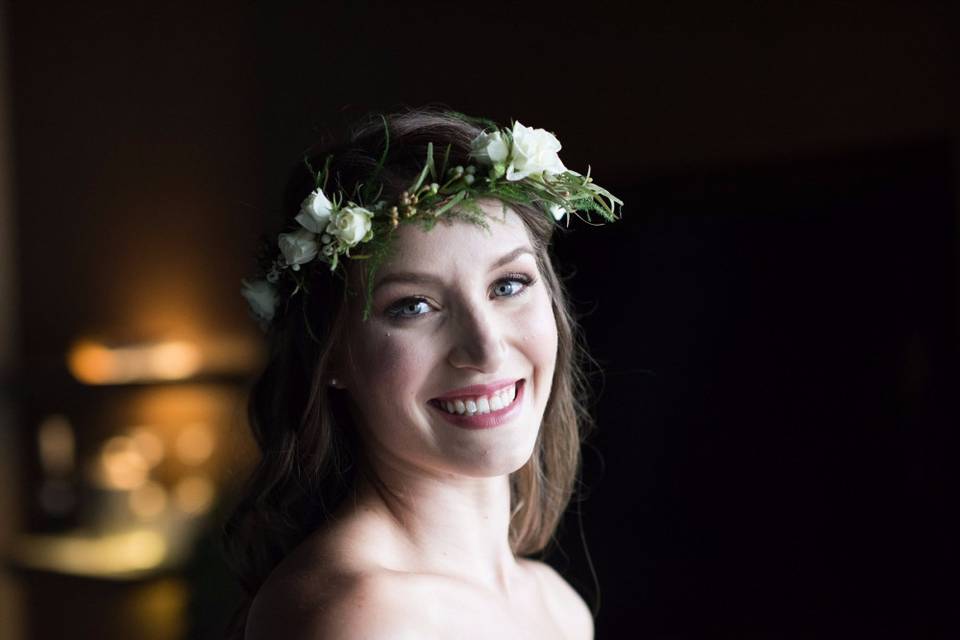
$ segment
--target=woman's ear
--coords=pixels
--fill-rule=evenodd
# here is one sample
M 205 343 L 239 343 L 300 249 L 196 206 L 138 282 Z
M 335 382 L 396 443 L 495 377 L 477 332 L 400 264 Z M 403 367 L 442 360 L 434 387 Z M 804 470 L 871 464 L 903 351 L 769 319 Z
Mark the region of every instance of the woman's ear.
M 330 353 L 325 373 L 324 384 L 337 389 L 346 389 L 346 381 L 345 370 L 342 365 L 344 361 L 342 350 L 342 341 L 334 346 Z

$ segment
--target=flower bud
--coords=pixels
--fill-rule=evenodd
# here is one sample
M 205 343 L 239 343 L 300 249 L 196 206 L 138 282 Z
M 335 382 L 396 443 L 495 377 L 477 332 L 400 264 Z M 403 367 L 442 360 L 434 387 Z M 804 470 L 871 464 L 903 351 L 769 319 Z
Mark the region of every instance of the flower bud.
M 475 180 L 475 176 L 468 173 L 463 178 L 464 182 L 468 185 L 472 185 Z
M 257 280 L 252 282 L 243 279 L 241 293 L 246 300 L 250 309 L 264 330 L 274 318 L 278 299 L 277 289 L 269 284 L 270 281 Z

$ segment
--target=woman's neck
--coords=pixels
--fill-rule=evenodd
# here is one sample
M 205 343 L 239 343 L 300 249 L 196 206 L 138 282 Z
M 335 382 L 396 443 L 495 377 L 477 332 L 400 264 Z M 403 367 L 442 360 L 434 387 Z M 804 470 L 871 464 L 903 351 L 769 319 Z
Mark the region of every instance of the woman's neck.
M 361 473 L 355 500 L 350 500 L 345 516 L 358 518 L 379 532 L 375 538 L 390 551 L 391 563 L 410 572 L 446 575 L 478 584 L 508 597 L 519 575 L 519 564 L 509 545 L 510 493 L 508 476 L 481 478 L 406 473 L 394 467 L 383 465 L 374 478 Z

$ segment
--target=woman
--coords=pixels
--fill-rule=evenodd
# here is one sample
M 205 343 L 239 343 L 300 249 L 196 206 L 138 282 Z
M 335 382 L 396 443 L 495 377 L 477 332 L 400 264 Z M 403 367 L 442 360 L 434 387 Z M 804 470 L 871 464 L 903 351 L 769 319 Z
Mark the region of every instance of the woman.
M 245 638 L 592 638 L 592 615 L 580 596 L 546 563 L 522 557 L 544 552 L 574 489 L 582 435 L 590 424 L 581 369 L 582 350 L 563 287 L 547 252 L 556 223 L 579 211 L 613 220 L 618 199 L 560 162 L 553 135 L 515 123 L 512 130 L 450 112 L 417 110 L 379 119 L 359 129 L 343 148 L 309 156 L 288 190 L 294 230 L 279 237 L 279 256 L 265 255 L 266 279 L 246 284 L 243 292 L 272 339 L 270 361 L 250 394 L 250 420 L 262 457 L 225 532 L 227 545 L 252 601 L 240 610 L 233 632 Z

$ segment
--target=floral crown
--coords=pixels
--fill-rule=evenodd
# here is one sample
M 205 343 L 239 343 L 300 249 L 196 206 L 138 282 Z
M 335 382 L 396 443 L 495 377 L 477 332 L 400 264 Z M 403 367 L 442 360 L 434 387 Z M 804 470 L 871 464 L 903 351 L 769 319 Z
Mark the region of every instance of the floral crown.
M 252 281 L 243 280 L 241 292 L 262 329 L 266 331 L 276 315 L 284 278 L 291 283 L 289 298 L 309 291 L 310 278 L 303 266 L 320 261 L 329 265 L 330 272 L 336 272 L 345 258 L 366 260 L 369 270 L 363 320 L 369 317 L 374 273 L 388 253 L 391 236 L 400 224 L 416 222 L 429 231 L 440 217 L 461 217 L 486 228 L 485 215 L 476 202 L 483 198 L 496 198 L 505 204 L 532 204 L 558 222 L 574 214 L 590 223 L 591 212 L 610 222 L 618 219 L 616 207 L 624 202 L 591 180 L 589 166 L 586 176 L 566 168 L 559 159 L 560 141 L 549 131 L 527 127 L 516 121 L 511 128 L 499 128 L 495 123 L 454 113 L 448 114 L 483 125 L 483 131 L 472 141 L 468 164 L 449 167 L 450 145 L 440 155 L 429 142 L 424 165 L 417 179 L 394 201 L 380 199 L 384 187 L 376 181 L 387 157 L 390 129 L 384 117 L 385 140 L 383 152 L 369 179 L 352 190 L 328 190 L 332 156 L 327 156 L 323 169 L 315 171 L 306 157 L 304 162 L 314 178 L 314 189 L 302 202 L 295 229 L 281 234 L 276 245 L 268 244 L 261 256 L 261 276 Z

